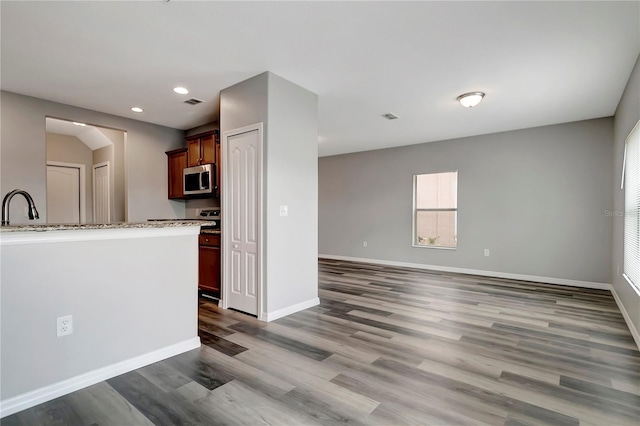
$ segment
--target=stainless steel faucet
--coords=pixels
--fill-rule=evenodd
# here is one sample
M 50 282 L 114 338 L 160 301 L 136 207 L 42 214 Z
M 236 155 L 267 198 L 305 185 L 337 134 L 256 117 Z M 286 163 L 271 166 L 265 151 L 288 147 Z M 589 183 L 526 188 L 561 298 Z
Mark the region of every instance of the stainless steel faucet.
M 9 226 L 9 207 L 11 199 L 16 195 L 19 194 L 23 195 L 27 201 L 28 205 L 28 216 L 30 220 L 39 219 L 39 215 L 34 202 L 32 198 L 25 190 L 15 189 L 7 194 L 4 198 L 2 204 L 2 213 L 1 226 Z

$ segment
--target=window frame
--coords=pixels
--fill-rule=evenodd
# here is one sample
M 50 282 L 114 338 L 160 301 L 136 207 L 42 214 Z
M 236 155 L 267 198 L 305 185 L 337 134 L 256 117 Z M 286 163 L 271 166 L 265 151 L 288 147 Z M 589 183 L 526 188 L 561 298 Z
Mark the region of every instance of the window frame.
M 640 133 L 640 120 L 639 120 L 632 129 L 625 139 L 624 150 L 622 174 L 622 181 L 621 188 L 624 191 L 623 196 L 624 203 L 623 207 L 624 211 L 623 222 L 623 247 L 622 270 L 622 276 L 636 293 L 640 295 L 640 282 L 635 282 L 627 272 L 627 256 L 628 254 L 626 250 L 627 242 L 627 214 L 629 213 L 627 210 L 627 192 L 628 188 L 627 183 L 628 176 L 626 174 L 629 160 L 627 153 L 629 144 L 634 140 L 639 145 L 636 149 L 640 149 L 640 134 L 633 140 L 631 136 L 636 136 L 636 133 Z M 640 239 L 640 231 L 634 237 L 635 241 Z M 635 164 L 636 167 L 640 167 L 640 164 Z M 638 186 L 639 182 L 636 182 L 636 187 Z M 634 213 L 638 215 L 639 210 Z M 635 270 L 632 272 L 636 273 L 639 271 Z M 639 277 L 632 277 L 640 280 Z M 640 217 L 636 220 L 640 221 Z M 640 230 L 640 226 L 636 228 Z
M 412 234 L 411 236 L 413 248 L 420 248 L 444 250 L 457 250 L 458 246 L 458 239 L 457 232 L 455 238 L 456 243 L 456 247 L 428 245 L 423 245 L 417 244 L 417 215 L 419 211 L 433 211 L 437 212 L 442 211 L 451 211 L 455 212 L 455 227 L 457 231 L 458 227 L 458 212 L 459 208 L 458 203 L 458 195 L 459 169 L 454 170 L 447 170 L 436 172 L 421 173 L 413 174 L 413 188 L 412 197 L 413 201 L 412 212 Z M 417 209 L 417 196 L 418 176 L 433 174 L 442 174 L 444 173 L 456 173 L 456 208 L 431 208 L 425 209 L 423 208 Z

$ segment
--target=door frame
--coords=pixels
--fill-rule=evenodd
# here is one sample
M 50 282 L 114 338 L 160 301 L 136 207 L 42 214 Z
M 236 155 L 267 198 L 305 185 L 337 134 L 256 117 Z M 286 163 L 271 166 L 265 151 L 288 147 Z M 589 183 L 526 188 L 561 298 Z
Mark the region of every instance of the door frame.
M 46 163 L 47 167 L 50 166 L 73 168 L 79 169 L 79 187 L 80 219 L 80 223 L 86 223 L 86 168 L 85 164 L 73 163 L 54 161 L 49 161 L 49 159 Z M 47 191 L 47 198 L 48 196 L 48 189 Z M 47 183 L 47 189 L 48 187 L 48 181 Z
M 93 221 L 95 224 L 96 212 L 96 204 L 95 187 L 96 181 L 95 177 L 97 168 L 107 167 L 109 188 L 108 195 L 107 223 L 111 223 L 113 195 L 112 173 L 110 165 L 110 161 L 106 161 L 99 163 L 93 164 L 92 169 L 92 189 Z
M 231 231 L 229 221 L 224 220 L 225 217 L 231 217 L 230 209 L 229 182 L 229 138 L 238 135 L 254 131 L 258 131 L 258 155 L 256 176 L 258 181 L 257 187 L 258 191 L 257 233 L 258 237 L 257 252 L 258 261 L 257 266 L 257 298 L 258 304 L 257 311 L 259 320 L 267 322 L 267 316 L 264 307 L 264 249 L 265 243 L 263 231 L 264 210 L 263 193 L 263 123 L 259 122 L 250 125 L 229 130 L 222 133 L 221 153 L 222 159 L 222 169 L 220 186 L 221 191 L 222 230 L 221 234 L 222 276 L 222 280 L 220 300 L 220 306 L 225 309 L 229 308 L 226 296 L 229 291 L 230 281 L 229 276 L 230 266 L 230 249 L 228 237 Z

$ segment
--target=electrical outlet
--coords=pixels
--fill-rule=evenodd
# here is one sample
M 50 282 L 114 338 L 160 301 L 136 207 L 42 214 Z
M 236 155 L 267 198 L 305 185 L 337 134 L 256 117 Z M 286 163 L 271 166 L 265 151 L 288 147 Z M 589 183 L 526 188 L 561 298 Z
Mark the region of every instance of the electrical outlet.
M 24 218 L 28 218 L 29 216 L 28 217 L 29 213 L 29 209 L 28 207 L 24 207 Z
M 288 216 L 288 206 L 286 205 L 280 205 L 279 208 L 279 214 L 281 217 L 285 217 Z
M 57 337 L 73 334 L 73 324 L 72 315 L 66 315 L 68 316 L 57 317 Z
M 368 247 L 368 242 L 366 241 L 363 242 L 363 247 Z
M 484 249 L 484 256 L 486 257 L 490 256 L 490 250 L 488 249 Z

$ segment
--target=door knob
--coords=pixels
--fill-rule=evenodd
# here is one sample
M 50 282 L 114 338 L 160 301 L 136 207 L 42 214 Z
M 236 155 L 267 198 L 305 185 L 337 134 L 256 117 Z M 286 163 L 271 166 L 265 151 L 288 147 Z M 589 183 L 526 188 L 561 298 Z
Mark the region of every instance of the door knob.
M 233 244 L 233 248 L 236 249 L 240 246 L 237 244 Z

